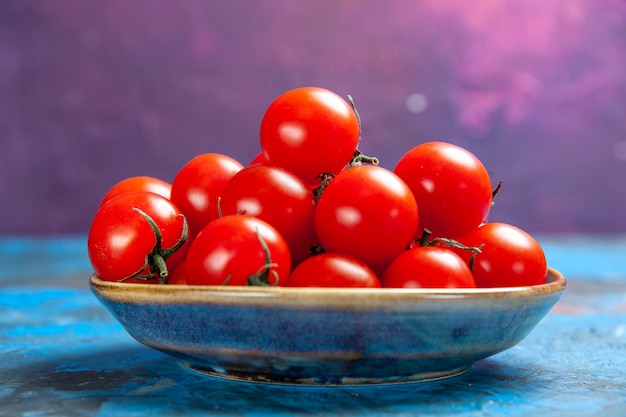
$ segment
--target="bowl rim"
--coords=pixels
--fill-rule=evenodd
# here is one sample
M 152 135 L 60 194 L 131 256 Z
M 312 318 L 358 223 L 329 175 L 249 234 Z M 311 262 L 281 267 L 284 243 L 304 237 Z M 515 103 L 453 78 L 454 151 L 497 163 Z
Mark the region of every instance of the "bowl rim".
M 519 299 L 561 296 L 567 288 L 567 281 L 563 274 L 549 266 L 546 284 L 528 286 L 479 288 L 375 288 L 284 287 L 276 286 L 271 287 L 251 286 L 218 286 L 127 283 L 100 280 L 95 273 L 90 276 L 89 285 L 92 291 L 102 298 L 112 301 L 128 303 L 166 304 L 174 303 L 191 304 L 240 304 L 244 302 L 251 305 L 270 305 L 278 303 L 282 305 L 295 305 L 302 307 L 346 306 L 367 303 L 371 306 L 392 303 L 408 303 L 425 302 L 429 300 L 453 300 L 458 299 L 483 301 L 487 299 Z

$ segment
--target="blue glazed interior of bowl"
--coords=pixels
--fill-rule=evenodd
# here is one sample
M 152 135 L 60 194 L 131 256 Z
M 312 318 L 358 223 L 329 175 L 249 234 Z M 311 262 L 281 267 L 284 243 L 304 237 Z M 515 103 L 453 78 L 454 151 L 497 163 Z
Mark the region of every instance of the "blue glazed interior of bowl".
M 476 290 L 391 290 L 262 288 L 240 287 L 195 287 L 108 283 L 91 277 L 91 286 L 94 293 L 131 335 L 140 342 L 180 359 L 192 369 L 212 375 L 240 380 L 300 384 L 368 384 L 419 381 L 456 375 L 468 369 L 474 362 L 514 346 L 527 336 L 565 292 L 566 279 L 556 271 L 550 270 L 548 283 L 542 286 Z

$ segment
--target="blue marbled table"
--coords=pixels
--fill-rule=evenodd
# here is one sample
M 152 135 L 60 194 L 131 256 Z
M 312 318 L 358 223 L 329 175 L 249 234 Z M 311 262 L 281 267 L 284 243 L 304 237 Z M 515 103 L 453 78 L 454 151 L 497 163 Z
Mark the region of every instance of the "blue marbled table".
M 138 343 L 127 334 L 90 292 L 87 282 L 90 271 L 84 237 L 32 238 L 0 238 L 0 416 L 176 416 L 180 415 L 275 416 L 305 415 L 358 416 L 456 415 L 461 416 L 626 416 L 626 237 L 540 237 L 551 265 L 565 274 L 570 281 L 566 295 L 530 335 L 516 347 L 475 364 L 469 372 L 457 377 L 432 382 L 366 387 L 300 387 L 242 383 L 211 378 L 186 370 L 173 359 Z

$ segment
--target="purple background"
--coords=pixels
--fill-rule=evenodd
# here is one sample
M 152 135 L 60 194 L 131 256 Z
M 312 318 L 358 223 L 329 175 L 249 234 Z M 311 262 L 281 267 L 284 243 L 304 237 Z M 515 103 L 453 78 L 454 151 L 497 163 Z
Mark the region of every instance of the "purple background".
M 379 156 L 383 166 L 392 168 L 402 153 L 420 142 L 444 139 L 468 148 L 484 161 L 494 181 L 502 179 L 505 183 L 490 220 L 507 221 L 535 233 L 626 233 L 626 2 L 619 0 L 573 0 L 569 1 L 513 0 L 449 1 L 427 0 L 364 1 L 350 0 L 295 1 L 91 0 L 1 0 L 0 5 L 0 234 L 85 233 L 101 197 L 112 184 L 131 175 L 153 175 L 169 181 L 186 161 L 202 152 L 224 152 L 246 163 L 259 151 L 258 128 L 265 108 L 280 92 L 304 85 L 318 85 L 354 97 L 363 120 L 363 152 Z

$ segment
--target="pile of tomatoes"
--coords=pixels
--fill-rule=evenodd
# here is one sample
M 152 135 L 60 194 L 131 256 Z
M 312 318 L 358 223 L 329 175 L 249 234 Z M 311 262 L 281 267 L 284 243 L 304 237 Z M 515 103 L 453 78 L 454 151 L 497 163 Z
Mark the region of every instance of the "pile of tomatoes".
M 246 166 L 227 155 L 214 153 L 200 154 L 184 165 L 171 182 L 151 177 L 131 177 L 113 186 L 103 198 L 93 220 L 88 237 L 88 253 L 95 272 L 102 280 L 141 283 L 208 285 L 253 285 L 338 287 L 461 288 L 534 285 L 546 283 L 547 267 L 543 249 L 531 235 L 513 225 L 487 222 L 496 191 L 482 162 L 466 149 L 447 142 L 424 142 L 407 151 L 397 162 L 393 170 L 378 165 L 378 160 L 364 155 L 358 147 L 361 136 L 361 121 L 350 96 L 345 99 L 331 91 L 313 86 L 286 91 L 268 106 L 260 126 L 260 153 Z

